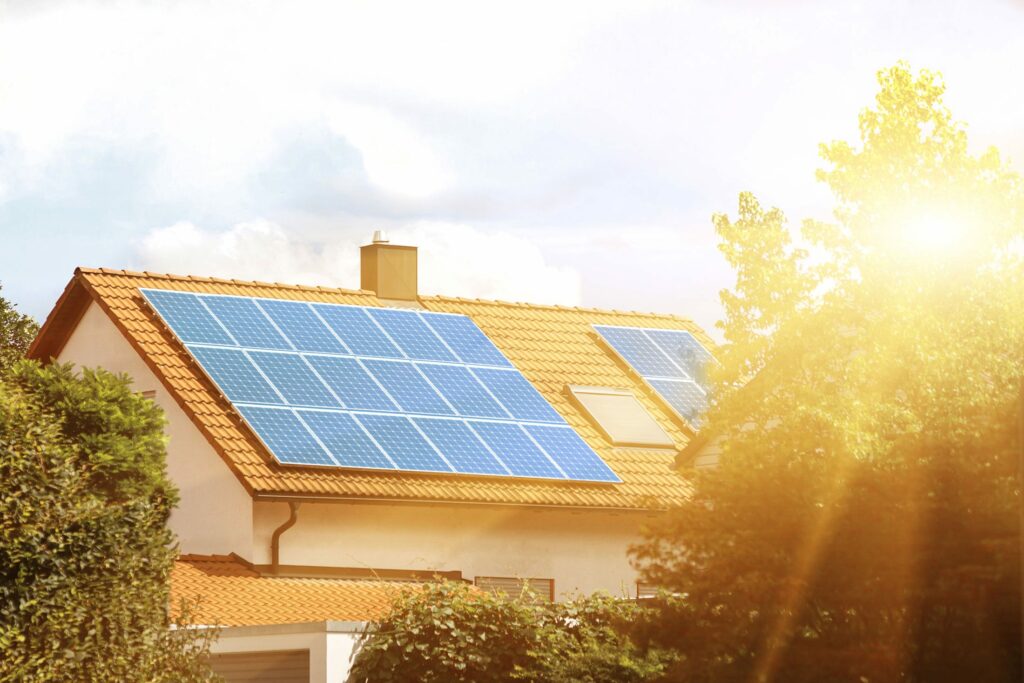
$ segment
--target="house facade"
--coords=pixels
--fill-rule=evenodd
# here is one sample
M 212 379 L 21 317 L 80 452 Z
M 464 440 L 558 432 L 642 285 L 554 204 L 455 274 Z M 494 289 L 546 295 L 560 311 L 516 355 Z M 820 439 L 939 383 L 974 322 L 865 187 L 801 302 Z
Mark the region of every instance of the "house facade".
M 99 269 L 77 269 L 30 351 L 32 357 L 127 373 L 137 390 L 150 397 L 167 413 L 168 473 L 180 491 L 180 503 L 169 520 L 182 552 L 174 577 L 174 597 L 201 598 L 201 621 L 225 627 L 216 646 L 216 666 L 230 680 L 247 681 L 274 671 L 277 680 L 343 680 L 359 625 L 386 610 L 388 590 L 440 576 L 472 582 L 484 589 L 514 591 L 523 582 L 550 600 L 600 590 L 631 598 L 643 592 L 626 552 L 648 522 L 688 493 L 675 462 L 695 434 L 689 419 L 597 331 L 609 328 L 676 331 L 711 349 L 711 341 L 693 322 L 679 317 L 419 295 L 416 287 L 416 249 L 377 242 L 362 249 L 362 289 L 350 290 Z M 165 291 L 201 296 L 453 314 L 467 317 L 614 474 L 615 481 L 498 476 L 337 466 L 308 467 L 282 461 L 188 346 L 143 293 Z

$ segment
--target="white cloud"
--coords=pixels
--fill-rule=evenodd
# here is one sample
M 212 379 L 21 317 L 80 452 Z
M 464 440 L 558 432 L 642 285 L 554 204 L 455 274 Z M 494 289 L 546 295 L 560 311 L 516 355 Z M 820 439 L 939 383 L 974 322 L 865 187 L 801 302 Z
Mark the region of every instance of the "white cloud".
M 424 198 L 438 193 L 450 187 L 453 180 L 449 171 L 430 146 L 417 131 L 390 112 L 383 108 L 343 103 L 331 107 L 326 115 L 331 130 L 359 150 L 368 180 L 385 191 L 414 198 Z
M 187 221 L 152 230 L 135 246 L 135 267 L 141 270 L 290 283 L 358 288 L 359 284 L 358 247 L 364 240 L 339 236 L 327 243 L 317 244 L 291 237 L 282 227 L 266 221 L 241 223 L 222 231 L 202 229 Z M 430 294 L 574 305 L 580 302 L 580 277 L 574 270 L 547 264 L 539 248 L 528 240 L 506 233 L 488 233 L 467 225 L 435 222 L 418 222 L 392 231 L 391 242 L 417 245 L 420 249 L 420 292 Z

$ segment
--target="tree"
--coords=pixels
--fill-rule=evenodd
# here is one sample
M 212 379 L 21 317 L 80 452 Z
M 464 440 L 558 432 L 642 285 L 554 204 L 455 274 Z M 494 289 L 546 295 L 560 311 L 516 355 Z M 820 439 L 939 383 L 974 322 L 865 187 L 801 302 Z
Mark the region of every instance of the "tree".
M 724 294 L 724 343 L 714 370 L 715 400 L 706 417 L 707 436 L 721 442 L 720 467 L 694 476 L 694 496 L 650 530 L 632 552 L 645 577 L 686 596 L 664 612 L 663 634 L 683 655 L 672 677 L 689 681 L 864 681 L 1019 680 L 1018 576 L 1014 425 L 1018 383 L 1024 370 L 1024 185 L 991 148 L 976 157 L 969 152 L 966 132 L 943 104 L 944 85 L 938 75 L 925 71 L 915 74 L 903 63 L 879 73 L 880 89 L 873 107 L 860 114 L 860 145 L 838 142 L 821 146 L 825 166 L 818 174 L 836 196 L 835 223 L 807 221 L 796 236 L 778 209 L 764 210 L 751 194 L 741 194 L 737 220 L 719 214 L 713 219 L 726 256 L 737 272 L 737 287 Z
M 11 303 L 0 296 L 0 374 L 2 374 L 16 362 L 24 357 L 31 343 L 38 331 L 38 326 L 32 318 L 17 311 Z
M 541 604 L 527 593 L 510 598 L 485 592 L 459 582 L 441 582 L 406 591 L 397 596 L 391 611 L 362 636 L 348 680 L 354 682 L 419 681 L 423 682 L 532 681 L 550 683 L 637 683 L 658 678 L 672 656 L 634 639 L 645 612 L 635 604 L 600 596 L 581 598 L 558 604 Z
M 164 473 L 163 416 L 157 407 L 132 391 L 127 377 L 96 370 L 76 376 L 69 366 L 20 362 L 0 384 L 0 681 L 194 681 L 210 679 L 204 660 L 212 634 L 209 630 L 182 628 L 169 617 L 169 575 L 176 553 L 166 522 L 176 497 Z

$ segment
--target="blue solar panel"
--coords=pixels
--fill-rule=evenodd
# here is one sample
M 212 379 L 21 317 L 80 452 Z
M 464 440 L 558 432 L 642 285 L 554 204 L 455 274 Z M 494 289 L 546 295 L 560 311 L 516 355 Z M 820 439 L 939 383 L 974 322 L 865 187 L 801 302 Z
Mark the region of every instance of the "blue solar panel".
M 334 392 L 344 402 L 344 407 L 357 410 L 386 411 L 399 411 L 398 407 L 394 403 L 364 369 L 356 359 L 344 357 L 330 356 L 308 355 L 306 359 Z
M 458 360 L 415 312 L 378 308 L 367 309 L 370 316 L 374 318 L 410 359 L 429 360 L 456 362 Z
M 346 353 L 347 351 L 316 314 L 308 303 L 282 300 L 262 300 L 259 305 L 276 324 L 298 351 L 333 353 Z
M 469 421 L 472 428 L 494 452 L 499 454 L 504 464 L 514 475 L 527 477 L 550 478 L 564 478 L 564 476 L 527 435 L 519 425 L 507 423 L 475 421 Z
M 681 367 L 688 377 L 702 384 L 706 384 L 706 367 L 713 359 L 711 355 L 689 332 L 676 330 L 647 330 L 647 333 L 657 345 Z
M 681 380 L 650 379 L 649 383 L 676 411 L 694 426 L 698 425 L 700 415 L 707 405 L 707 395 L 694 381 Z
M 364 365 L 369 372 L 387 391 L 405 412 L 438 415 L 453 415 L 454 413 L 437 392 L 423 377 L 411 363 L 379 360 L 364 360 Z
M 513 367 L 468 317 L 451 314 L 153 290 L 142 290 L 146 298 L 280 463 L 376 469 L 606 482 L 618 480 L 527 380 Z
M 465 366 L 419 363 L 417 365 L 435 387 L 448 401 L 460 415 L 474 417 L 508 418 L 508 415 Z
M 250 357 L 269 380 L 278 390 L 289 404 L 294 405 L 333 408 L 341 408 L 339 403 L 298 354 L 292 353 L 261 351 L 249 351 Z
M 572 428 L 535 425 L 528 425 L 524 427 L 569 478 L 593 481 L 618 481 L 617 477 L 603 461 L 593 458 L 593 451 Z
M 240 346 L 248 348 L 264 348 L 285 350 L 291 348 L 287 342 L 274 327 L 270 320 L 262 313 L 253 299 L 223 296 L 203 296 L 203 301 L 235 339 Z
M 406 416 L 361 414 L 355 417 L 367 430 L 376 442 L 385 450 L 400 469 L 405 470 L 436 472 L 452 472 L 452 470 Z
M 474 368 L 473 372 L 515 419 L 532 421 L 564 423 L 563 419 L 524 377 L 515 371 L 486 368 Z
M 507 475 L 507 471 L 468 426 L 460 420 L 432 418 L 413 418 L 413 420 L 449 461 L 456 471 L 471 474 Z
M 380 469 L 394 469 L 395 466 L 365 432 L 350 414 L 337 412 L 298 410 L 297 413 L 310 429 L 331 453 L 340 466 Z
M 707 406 L 706 368 L 714 357 L 691 333 L 681 330 L 650 329 L 595 326 L 596 330 L 621 357 L 633 367 L 654 390 L 682 417 L 694 428 L 699 427 L 699 416 Z
M 202 304 L 198 296 L 189 293 L 159 290 L 143 290 L 143 294 L 177 336 L 185 343 L 202 343 L 224 345 L 235 345 L 234 341 Z
M 425 312 L 421 316 L 429 325 L 465 363 L 472 364 L 510 367 L 511 364 L 483 332 L 470 320 L 464 316 Z
M 315 309 L 344 343 L 352 354 L 360 356 L 401 358 L 403 355 L 372 320 L 368 316 L 364 309 L 350 306 L 323 304 L 314 304 Z
M 285 464 L 337 466 L 337 464 L 290 409 L 278 409 L 249 406 L 238 406 L 239 411 L 276 458 Z
M 647 336 L 643 330 L 630 328 L 599 326 L 594 326 L 598 331 L 629 364 L 641 375 L 645 377 L 684 377 L 681 369 Z
M 233 402 L 283 404 L 282 400 L 242 350 L 210 347 L 188 346 L 190 351 L 228 399 Z

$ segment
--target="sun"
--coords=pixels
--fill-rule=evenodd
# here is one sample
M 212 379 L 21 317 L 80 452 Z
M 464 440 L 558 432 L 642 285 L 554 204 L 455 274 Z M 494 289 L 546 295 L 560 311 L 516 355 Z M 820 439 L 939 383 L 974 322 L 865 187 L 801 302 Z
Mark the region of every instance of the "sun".
M 949 213 L 933 213 L 927 212 L 909 218 L 903 225 L 901 232 L 902 239 L 905 247 L 911 250 L 936 254 L 941 253 L 951 253 L 962 247 L 968 238 L 969 229 L 966 223 Z

